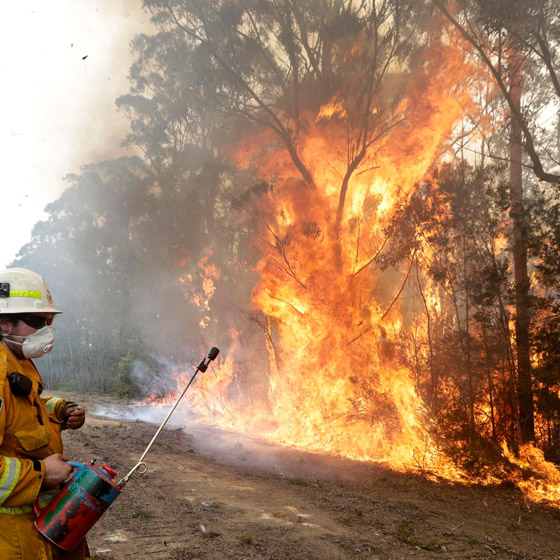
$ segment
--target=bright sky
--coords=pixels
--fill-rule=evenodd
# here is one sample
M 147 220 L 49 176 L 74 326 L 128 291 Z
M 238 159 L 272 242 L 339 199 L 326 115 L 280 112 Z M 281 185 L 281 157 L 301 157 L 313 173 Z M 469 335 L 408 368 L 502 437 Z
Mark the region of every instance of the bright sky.
M 120 144 L 128 130 L 128 120 L 115 107 L 115 98 L 128 91 L 128 69 L 133 60 L 129 43 L 136 34 L 153 32 L 148 15 L 142 11 L 141 0 L 28 0 L 3 4 L 2 10 L 3 28 L 0 34 L 2 86 L 0 90 L 0 142 L 2 165 L 0 189 L 0 212 L 3 232 L 0 244 L 0 270 L 12 260 L 22 245 L 29 241 L 34 223 L 47 217 L 43 208 L 61 194 L 67 185 L 62 179 L 68 173 L 78 172 L 81 165 L 126 154 Z

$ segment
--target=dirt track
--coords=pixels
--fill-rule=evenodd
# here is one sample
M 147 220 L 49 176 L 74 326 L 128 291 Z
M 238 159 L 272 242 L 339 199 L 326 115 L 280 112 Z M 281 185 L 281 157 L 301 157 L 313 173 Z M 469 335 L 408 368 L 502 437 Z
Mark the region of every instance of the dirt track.
M 505 487 L 495 488 L 464 487 L 429 482 L 415 475 L 403 475 L 373 466 L 279 448 L 212 429 L 165 429 L 148 456 L 149 473 L 134 476 L 115 503 L 90 533 L 89 541 L 94 560 L 129 559 L 337 559 L 362 558 L 375 559 L 430 558 L 469 559 L 560 559 L 560 511 L 526 503 L 517 490 Z M 108 463 L 122 475 L 130 470 L 155 432 L 154 424 L 113 420 L 89 415 L 87 423 L 81 431 L 65 432 L 66 453 L 74 459 L 85 461 L 93 457 Z

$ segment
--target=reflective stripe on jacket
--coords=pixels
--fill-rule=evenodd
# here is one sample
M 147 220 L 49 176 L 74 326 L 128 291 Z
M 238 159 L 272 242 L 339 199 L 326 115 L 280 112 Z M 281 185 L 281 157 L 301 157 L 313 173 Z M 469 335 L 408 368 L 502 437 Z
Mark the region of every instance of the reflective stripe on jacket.
M 29 513 L 34 510 L 31 505 L 26 506 L 14 507 L 9 508 L 0 507 L 0 513 L 12 515 L 16 515 L 24 513 Z M 39 507 L 44 507 L 49 504 L 56 495 L 57 493 L 57 489 L 45 491 L 40 493 L 38 498 L 39 502 Z

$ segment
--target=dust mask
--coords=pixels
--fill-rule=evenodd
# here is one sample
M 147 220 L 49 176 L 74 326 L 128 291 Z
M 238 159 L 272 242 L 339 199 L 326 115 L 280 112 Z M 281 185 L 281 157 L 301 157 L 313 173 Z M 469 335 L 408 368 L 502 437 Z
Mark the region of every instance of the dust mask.
M 52 326 L 46 326 L 27 336 L 7 335 L 3 338 L 10 344 L 15 344 L 22 347 L 22 353 L 25 359 L 39 358 L 47 354 L 52 350 L 54 343 L 54 330 Z M 18 342 L 13 339 L 16 338 L 24 339 L 24 342 Z

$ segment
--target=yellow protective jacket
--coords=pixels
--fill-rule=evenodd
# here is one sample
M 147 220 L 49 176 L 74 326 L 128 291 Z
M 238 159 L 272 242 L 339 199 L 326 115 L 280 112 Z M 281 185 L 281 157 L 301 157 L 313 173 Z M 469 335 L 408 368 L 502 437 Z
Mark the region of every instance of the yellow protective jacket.
M 43 387 L 43 380 L 31 360 L 20 360 L 0 341 L 0 560 L 36 560 L 83 559 L 88 557 L 86 541 L 71 553 L 66 553 L 45 539 L 33 525 L 34 515 L 31 507 L 38 497 L 42 506 L 49 502 L 56 491 L 43 491 L 42 486 L 45 468 L 42 459 L 63 451 L 61 429 L 65 421 L 64 410 L 70 403 L 63 399 L 40 397 Z M 31 393 L 27 396 L 14 396 L 7 375 L 18 371 L 32 381 Z

